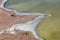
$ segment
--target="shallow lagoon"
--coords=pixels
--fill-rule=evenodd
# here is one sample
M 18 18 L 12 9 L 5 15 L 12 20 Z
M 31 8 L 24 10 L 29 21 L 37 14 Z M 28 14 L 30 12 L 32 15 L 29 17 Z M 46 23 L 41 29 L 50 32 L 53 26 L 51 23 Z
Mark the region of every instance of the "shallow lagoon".
M 14 0 L 9 0 L 7 4 L 6 3 L 6 7 L 13 9 L 16 9 L 20 11 L 27 12 L 40 12 L 45 13 L 49 14 L 47 13 L 52 14 L 52 16 L 47 18 L 47 19 L 42 20 L 38 25 L 38 28 L 37 29 L 39 34 L 46 40 L 60 40 L 60 5 L 55 3 L 53 4 L 55 5 L 49 4 L 51 5 L 46 4 L 46 1 L 45 3 L 45 4 L 44 4 L 40 2 L 42 0 L 30 0 L 32 1 L 28 0 L 23 1 L 25 0 L 16 0 L 18 1 Z M 53 2 L 52 1 L 52 3 L 53 3 Z

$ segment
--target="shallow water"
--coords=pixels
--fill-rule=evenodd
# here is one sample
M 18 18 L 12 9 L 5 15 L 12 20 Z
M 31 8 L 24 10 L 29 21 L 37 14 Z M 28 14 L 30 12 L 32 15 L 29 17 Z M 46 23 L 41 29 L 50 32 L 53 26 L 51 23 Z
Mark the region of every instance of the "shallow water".
M 46 40 L 60 40 L 60 7 L 59 3 L 60 1 L 59 0 L 55 1 L 57 0 L 48 0 L 49 2 L 47 3 L 50 3 L 49 5 L 45 4 L 46 5 L 42 4 L 44 5 L 40 5 L 40 0 L 38 0 L 36 3 L 36 0 L 30 1 L 31 0 L 26 1 L 28 0 L 23 1 L 24 0 L 18 0 L 16 4 L 16 0 L 9 0 L 8 4 L 7 5 L 8 8 L 12 8 L 15 9 L 26 12 L 40 12 L 50 14 L 50 12 L 52 16 L 47 18 L 47 19 L 41 21 L 41 23 L 39 23 L 38 28 L 39 29 L 37 29 L 39 34 Z M 22 1 L 22 2 L 18 2 L 18 1 Z M 15 2 L 14 3 L 14 1 L 15 1 Z M 53 1 L 54 1 L 55 2 L 53 2 Z M 33 3 L 32 4 L 32 2 L 33 2 Z M 46 2 L 45 1 L 45 3 L 46 3 Z M 52 2 L 52 3 L 51 3 L 51 2 Z

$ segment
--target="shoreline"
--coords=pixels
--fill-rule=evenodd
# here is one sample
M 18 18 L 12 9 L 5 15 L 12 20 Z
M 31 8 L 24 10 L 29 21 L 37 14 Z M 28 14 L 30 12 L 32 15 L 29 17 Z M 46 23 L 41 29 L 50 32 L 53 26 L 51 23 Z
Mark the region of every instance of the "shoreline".
M 38 37 L 38 34 L 34 34 L 38 32 L 35 31 L 38 23 L 43 19 L 49 16 L 52 16 L 48 14 L 36 13 L 21 13 L 16 11 L 18 10 L 15 10 L 4 8 L 4 3 L 8 0 L 4 0 L 2 6 L 1 4 L 1 8 L 5 9 L 7 11 L 13 11 L 18 15 L 31 15 L 29 14 L 34 15 L 38 15 L 38 17 L 33 20 L 32 20 L 27 23 L 27 26 L 26 24 L 24 28 L 24 26 L 20 27 L 20 26 L 21 25 L 17 26 L 16 30 L 19 30 L 22 29 L 20 30 L 31 31 L 35 37 L 39 39 L 41 38 L 41 40 L 43 40 L 41 37 Z M 31 26 L 27 27 L 28 23 L 30 25 Z M 14 28 L 13 26 L 15 25 L 11 26 L 13 27 L 13 30 L 12 30 L 13 32 Z M 10 29 L 11 31 L 12 28 Z M 19 29 L 17 28 L 21 28 Z M 31 29 L 32 29 L 33 30 L 31 30 Z

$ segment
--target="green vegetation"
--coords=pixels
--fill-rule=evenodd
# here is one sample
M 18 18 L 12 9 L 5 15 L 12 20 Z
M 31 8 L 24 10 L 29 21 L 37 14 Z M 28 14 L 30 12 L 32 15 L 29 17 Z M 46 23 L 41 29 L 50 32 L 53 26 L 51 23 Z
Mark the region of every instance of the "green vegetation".
M 16 0 L 18 1 L 14 0 L 9 0 L 9 1 L 6 6 L 6 7 L 16 9 L 21 11 L 32 12 L 40 12 L 50 14 L 53 16 L 47 18 L 43 20 L 38 24 L 38 29 L 37 27 L 38 32 L 40 35 L 41 36 L 46 40 L 60 40 L 60 5 L 59 4 L 57 5 L 49 5 L 47 4 L 43 5 L 45 4 L 40 4 L 40 0 L 36 0 L 38 1 L 34 0 L 33 1 L 31 0 L 24 0 L 26 1 L 22 0 Z

